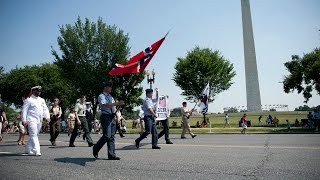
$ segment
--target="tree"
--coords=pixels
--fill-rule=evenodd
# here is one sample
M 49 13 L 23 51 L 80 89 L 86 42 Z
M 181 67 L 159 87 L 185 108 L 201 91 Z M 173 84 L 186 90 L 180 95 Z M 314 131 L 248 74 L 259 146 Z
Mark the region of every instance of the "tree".
M 196 47 L 187 53 L 186 57 L 179 57 L 175 67 L 176 72 L 174 74 L 173 79 L 177 85 L 183 90 L 182 95 L 186 96 L 186 99 L 192 102 L 193 101 L 199 100 L 201 92 L 208 82 L 210 83 L 210 95 L 208 98 L 209 102 L 214 101 L 215 96 L 221 92 L 229 89 L 232 84 L 232 79 L 236 74 L 233 69 L 233 65 L 218 52 L 220 51 L 213 51 L 208 48 L 202 48 Z
M 44 64 L 40 66 L 25 66 L 21 68 L 16 68 L 7 73 L 3 81 L 0 85 L 2 88 L 3 95 L 2 96 L 3 100 L 9 105 L 13 104 L 18 108 L 23 104 L 22 97 L 24 97 L 30 92 L 30 88 L 36 85 L 42 86 L 42 92 L 41 96 L 49 102 L 55 98 L 59 98 L 66 107 L 68 107 L 74 103 L 75 93 L 75 89 L 72 85 L 69 80 L 65 79 L 61 74 L 60 69 L 56 65 L 52 64 Z
M 302 105 L 304 106 L 300 106 L 294 109 L 296 110 L 293 111 L 312 111 L 313 108 L 311 108 L 307 105 Z
M 115 63 L 125 63 L 129 56 L 129 49 L 128 44 L 129 38 L 127 34 L 126 34 L 115 26 L 106 25 L 100 17 L 97 22 L 98 23 L 91 22 L 86 18 L 84 24 L 81 20 L 79 16 L 77 21 L 74 25 L 68 24 L 64 26 L 60 26 L 60 35 L 58 38 L 58 44 L 62 53 L 61 56 L 52 47 L 52 53 L 55 58 L 55 64 L 61 68 L 64 77 L 70 80 L 76 88 L 78 95 L 86 95 L 88 100 L 92 102 L 94 111 L 95 112 L 97 103 L 95 101 L 102 90 L 102 82 L 107 81 L 113 81 L 113 96 L 117 99 L 121 99 L 125 101 L 126 105 L 126 110 L 131 111 L 133 107 L 141 104 L 142 100 L 143 99 L 139 98 L 142 93 L 142 88 L 134 86 L 144 80 L 144 74 L 129 75 L 125 75 L 118 77 L 112 77 L 107 75 L 107 73 Z M 127 96 L 128 92 L 130 92 L 130 96 Z
M 320 94 L 320 49 L 316 48 L 315 50 L 310 53 L 306 54 L 301 58 L 297 55 L 292 55 L 292 60 L 285 63 L 284 64 L 288 71 L 289 71 L 289 75 L 285 75 L 283 83 L 284 92 L 288 93 L 292 93 L 295 90 L 297 90 L 298 94 L 303 93 L 305 100 L 304 102 L 307 103 L 312 96 L 311 92 L 315 89 L 319 96 Z
M 233 107 L 229 108 L 226 112 L 225 110 L 225 113 L 238 113 L 239 112 L 237 108 Z

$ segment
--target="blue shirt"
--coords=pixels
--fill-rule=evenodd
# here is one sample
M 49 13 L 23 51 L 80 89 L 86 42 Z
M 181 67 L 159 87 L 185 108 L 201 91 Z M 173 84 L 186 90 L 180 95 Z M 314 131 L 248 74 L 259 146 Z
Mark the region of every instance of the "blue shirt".
M 114 105 L 112 108 L 107 108 L 106 109 L 105 104 L 112 103 L 116 102 L 114 100 L 114 99 L 109 93 L 104 92 L 100 94 L 98 98 L 99 106 L 100 109 L 103 114 L 112 114 L 116 112 L 116 109 Z
M 144 115 L 147 116 L 154 115 L 150 112 L 149 108 L 153 108 L 151 109 L 155 110 L 154 102 L 155 101 L 151 99 L 153 98 L 149 98 L 147 97 L 143 102 L 143 107 Z

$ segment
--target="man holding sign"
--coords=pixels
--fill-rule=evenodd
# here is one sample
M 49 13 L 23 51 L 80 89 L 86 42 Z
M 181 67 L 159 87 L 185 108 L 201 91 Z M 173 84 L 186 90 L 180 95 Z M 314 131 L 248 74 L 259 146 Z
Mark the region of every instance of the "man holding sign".
M 158 141 L 157 131 L 156 127 L 155 120 L 157 117 L 156 111 L 155 108 L 152 97 L 153 95 L 153 90 L 151 89 L 146 89 L 146 98 L 143 103 L 144 118 L 145 126 L 145 131 L 144 133 L 140 135 L 140 137 L 135 140 L 136 147 L 139 148 L 140 142 L 142 140 L 147 137 L 151 132 L 152 135 L 152 149 L 159 149 L 161 148 L 157 145 Z M 158 89 L 155 90 L 158 91 Z
M 170 116 L 170 111 L 168 105 L 168 96 L 167 96 L 161 95 L 163 96 L 158 97 L 157 106 L 157 117 L 159 118 L 155 119 L 161 121 L 162 125 L 163 125 L 163 129 L 158 135 L 158 139 L 160 139 L 164 134 L 165 136 L 166 144 L 174 144 L 170 141 L 169 136 L 169 130 L 168 119 Z

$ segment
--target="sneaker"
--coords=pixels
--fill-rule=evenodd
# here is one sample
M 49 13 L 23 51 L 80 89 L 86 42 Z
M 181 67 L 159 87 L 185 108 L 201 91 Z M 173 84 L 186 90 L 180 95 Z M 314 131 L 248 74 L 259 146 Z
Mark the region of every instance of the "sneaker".
M 52 146 L 56 146 L 56 145 L 55 141 L 51 141 Z
M 35 154 L 37 155 L 35 156 L 41 156 L 41 153 L 39 152 Z
M 194 138 L 198 135 L 192 135 L 192 138 Z
M 88 147 L 91 147 L 95 144 L 91 142 L 92 143 L 88 143 Z
M 152 149 L 160 149 L 162 148 L 156 145 L 154 145 L 153 144 Z
M 69 147 L 75 147 L 75 145 L 73 144 L 69 144 Z

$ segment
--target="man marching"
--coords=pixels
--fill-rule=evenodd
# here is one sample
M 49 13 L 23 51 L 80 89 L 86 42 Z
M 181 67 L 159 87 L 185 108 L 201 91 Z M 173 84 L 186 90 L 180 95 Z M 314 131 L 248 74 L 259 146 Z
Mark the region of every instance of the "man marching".
M 185 137 L 186 139 L 185 134 L 187 130 L 193 139 L 194 138 L 198 135 L 193 134 L 190 128 L 189 122 L 189 118 L 192 114 L 192 110 L 190 111 L 187 107 L 187 102 L 184 102 L 182 103 L 183 107 L 181 109 L 183 124 L 183 128 L 181 136 L 181 139 L 185 139 Z
M 91 137 L 90 134 L 87 120 L 85 115 L 86 109 L 85 100 L 86 102 L 86 96 L 82 95 L 80 99 L 80 102 L 76 104 L 74 109 L 76 121 L 74 129 L 70 138 L 69 147 L 75 147 L 74 142 L 78 133 L 78 130 L 82 127 L 84 131 L 84 136 L 87 140 L 89 148 L 90 147 L 94 145 Z
M 146 98 L 143 103 L 144 118 L 145 126 L 145 131 L 144 133 L 140 135 L 140 137 L 135 140 L 136 147 L 139 148 L 140 141 L 147 137 L 151 132 L 152 136 L 152 149 L 159 149 L 161 148 L 157 145 L 158 141 L 157 131 L 155 123 L 155 118 L 157 118 L 157 114 L 155 112 L 155 107 L 152 98 L 153 94 L 153 90 L 151 89 L 146 89 Z M 158 91 L 157 88 L 156 91 Z
M 106 143 L 107 143 L 108 149 L 108 159 L 111 160 L 120 160 L 120 158 L 116 156 L 115 152 L 115 148 L 114 137 L 116 130 L 116 123 L 115 119 L 116 107 L 117 106 L 125 105 L 123 101 L 117 102 L 115 102 L 113 97 L 112 97 L 110 93 L 112 92 L 112 83 L 106 82 L 108 83 L 103 83 L 103 91 L 99 96 L 98 98 L 99 106 L 101 110 L 101 114 L 100 119 L 103 131 L 103 135 L 99 140 L 93 147 L 93 155 L 96 159 L 98 158 L 98 154 L 100 150 L 104 145 Z
M 32 96 L 26 99 L 24 102 L 22 109 L 22 121 L 25 126 L 28 125 L 29 135 L 29 140 L 26 146 L 26 152 L 30 155 L 32 155 L 41 156 L 40 149 L 40 145 L 38 137 L 38 133 L 40 132 L 42 119 L 44 118 L 48 121 L 50 121 L 50 116 L 49 111 L 44 99 L 40 97 L 39 97 L 41 93 L 41 86 L 36 86 L 31 88 L 32 94 Z
M 58 136 L 61 130 L 60 125 L 60 120 L 62 113 L 61 107 L 59 105 L 59 99 L 55 97 L 53 105 L 50 109 L 50 116 L 51 120 L 49 124 L 50 130 L 50 141 L 52 145 L 52 146 L 56 146 L 56 139 Z
M 161 119 L 162 126 L 163 124 L 163 129 L 158 135 L 158 139 L 160 139 L 164 134 L 165 136 L 166 145 L 167 144 L 174 144 L 170 141 L 169 136 L 169 122 L 168 118 L 170 117 L 170 110 L 168 106 L 168 101 L 167 103 L 169 96 L 166 96 L 166 107 L 167 105 L 166 110 L 167 110 L 166 115 L 166 119 L 162 120 Z M 157 99 L 158 97 L 158 92 L 157 94 Z

